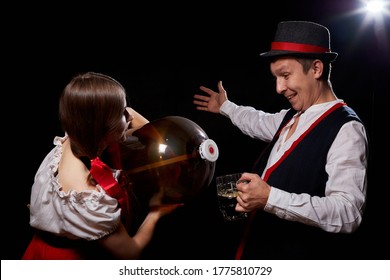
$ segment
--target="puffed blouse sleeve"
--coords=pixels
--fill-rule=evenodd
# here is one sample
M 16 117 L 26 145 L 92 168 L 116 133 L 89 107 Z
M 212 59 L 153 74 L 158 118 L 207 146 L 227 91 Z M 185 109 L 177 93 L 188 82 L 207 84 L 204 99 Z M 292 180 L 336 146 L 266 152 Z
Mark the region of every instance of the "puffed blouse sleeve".
M 96 190 L 88 190 L 80 192 L 72 191 L 66 193 L 62 191 L 56 175 L 61 152 L 60 144 L 50 152 L 42 163 L 36 175 L 32 191 L 30 207 L 30 226 L 72 239 L 78 239 L 95 240 L 103 237 L 115 231 L 120 222 L 120 208 L 116 199 L 110 197 L 98 184 Z

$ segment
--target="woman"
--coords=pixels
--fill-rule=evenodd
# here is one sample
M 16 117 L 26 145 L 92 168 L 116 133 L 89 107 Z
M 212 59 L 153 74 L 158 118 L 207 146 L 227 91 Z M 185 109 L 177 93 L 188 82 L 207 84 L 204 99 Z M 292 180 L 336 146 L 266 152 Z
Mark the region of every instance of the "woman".
M 65 133 L 64 137 L 54 137 L 54 147 L 42 162 L 36 174 L 31 194 L 30 211 L 30 225 L 37 230 L 22 258 L 27 259 L 95 259 L 103 258 L 124 259 L 137 259 L 144 248 L 151 239 L 156 225 L 160 217 L 173 211 L 180 205 L 153 206 L 133 237 L 129 235 L 130 229 L 131 202 L 128 188 L 130 184 L 121 173 L 120 142 L 135 130 L 148 122 L 145 118 L 127 106 L 125 89 L 114 79 L 104 74 L 89 72 L 74 77 L 65 88 L 60 98 L 59 109 L 60 122 Z M 151 199 L 158 200 L 157 196 Z

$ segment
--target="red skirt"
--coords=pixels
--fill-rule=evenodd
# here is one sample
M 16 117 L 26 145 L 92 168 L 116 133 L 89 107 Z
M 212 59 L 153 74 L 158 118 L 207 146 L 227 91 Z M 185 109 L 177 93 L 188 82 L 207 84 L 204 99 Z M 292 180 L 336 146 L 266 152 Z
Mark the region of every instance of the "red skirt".
M 23 260 L 77 260 L 86 259 L 77 241 L 69 241 L 68 243 L 74 242 L 75 243 L 74 247 L 68 244 L 65 246 L 55 246 L 51 244 L 40 234 L 36 233 L 33 237 L 28 246 L 22 257 Z

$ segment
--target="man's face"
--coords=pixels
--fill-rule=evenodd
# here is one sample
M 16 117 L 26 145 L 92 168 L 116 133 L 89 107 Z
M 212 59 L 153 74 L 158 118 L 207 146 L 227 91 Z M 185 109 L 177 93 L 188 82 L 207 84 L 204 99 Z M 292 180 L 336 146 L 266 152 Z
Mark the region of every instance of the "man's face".
M 311 68 L 305 74 L 302 64 L 300 64 L 296 58 L 286 57 L 277 59 L 270 64 L 270 70 L 276 81 L 276 90 L 278 94 L 283 94 L 287 99 L 295 110 L 300 111 L 304 111 L 312 105 L 313 105 L 318 98 L 319 94 L 318 90 L 315 89 L 318 84 L 318 78 L 315 71 Z

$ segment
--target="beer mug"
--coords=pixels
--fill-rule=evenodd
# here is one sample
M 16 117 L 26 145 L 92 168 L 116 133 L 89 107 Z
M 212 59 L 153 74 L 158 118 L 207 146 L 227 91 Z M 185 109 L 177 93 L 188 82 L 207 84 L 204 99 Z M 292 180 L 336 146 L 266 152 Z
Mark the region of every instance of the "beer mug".
M 229 174 L 223 175 L 216 177 L 216 184 L 219 208 L 225 221 L 235 221 L 247 218 L 248 214 L 245 212 L 239 212 L 234 209 L 237 203 L 237 199 L 238 192 L 236 186 L 237 181 L 240 179 L 242 173 L 235 173 L 233 174 Z

